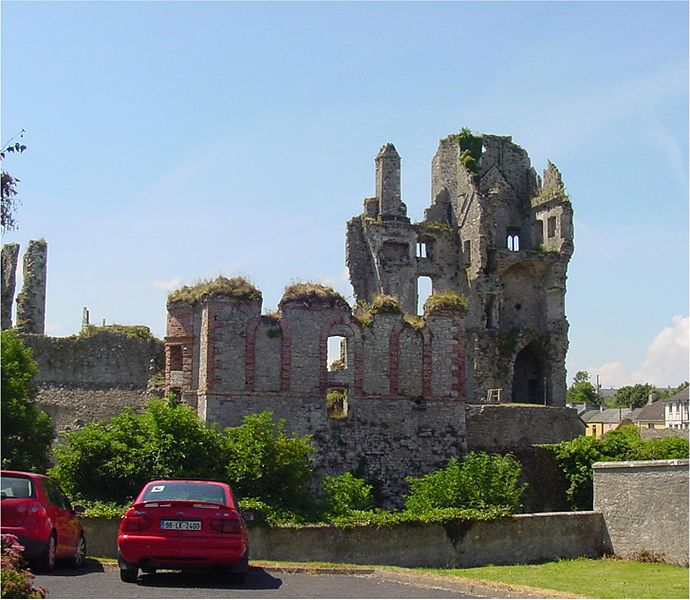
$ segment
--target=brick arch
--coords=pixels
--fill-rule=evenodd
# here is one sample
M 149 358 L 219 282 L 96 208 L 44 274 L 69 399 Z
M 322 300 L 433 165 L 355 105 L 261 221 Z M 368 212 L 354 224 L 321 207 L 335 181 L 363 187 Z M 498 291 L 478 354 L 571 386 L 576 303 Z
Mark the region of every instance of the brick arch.
M 319 381 L 321 390 L 325 391 L 328 386 L 328 372 L 327 368 L 328 344 L 328 338 L 332 336 L 341 336 L 346 338 L 348 345 L 352 344 L 353 362 L 353 379 L 354 395 L 362 396 L 362 390 L 363 346 L 361 337 L 361 333 L 357 327 L 353 327 L 343 314 L 331 318 L 321 327 L 320 334 L 319 355 L 320 359 L 319 364 Z

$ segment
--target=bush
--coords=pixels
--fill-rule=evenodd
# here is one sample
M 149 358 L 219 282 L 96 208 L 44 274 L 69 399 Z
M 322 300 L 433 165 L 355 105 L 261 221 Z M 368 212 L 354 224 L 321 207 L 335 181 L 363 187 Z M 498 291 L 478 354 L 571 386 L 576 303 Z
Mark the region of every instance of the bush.
M 271 411 L 245 416 L 242 425 L 225 429 L 223 439 L 223 453 L 226 465 L 225 472 L 228 480 L 240 496 L 260 498 L 269 504 L 281 507 L 297 507 L 305 501 L 305 486 L 311 478 L 310 457 L 314 450 L 308 435 L 300 438 L 288 436 L 285 432 L 285 420 L 274 422 Z
M 557 464 L 563 472 L 567 482 L 566 498 L 572 510 L 591 510 L 593 505 L 593 489 L 592 466 L 595 461 L 617 461 L 688 458 L 688 440 L 678 437 L 663 438 L 646 441 L 641 439 L 639 431 L 633 424 L 608 432 L 599 439 L 591 436 L 581 436 L 573 440 L 544 446 L 554 454 Z
M 521 470 L 519 462 L 510 455 L 492 455 L 482 452 L 471 452 L 461 462 L 452 457 L 446 467 L 420 478 L 407 478 L 411 490 L 405 498 L 405 510 L 426 513 L 437 509 L 454 508 L 462 509 L 469 508 L 476 509 L 499 508 L 517 512 L 521 506 L 520 497 L 528 484 L 517 485 Z
M 372 486 L 366 484 L 364 480 L 356 477 L 349 472 L 339 475 L 325 477 L 323 481 L 324 503 L 326 514 L 333 517 L 350 515 L 354 511 L 362 511 L 371 510 L 373 503 Z
M 287 302 L 299 302 L 307 306 L 324 304 L 333 307 L 337 306 L 350 308 L 348 304 L 342 295 L 329 286 L 318 283 L 310 282 L 299 282 L 290 285 L 285 288 L 284 293 L 279 303 L 280 308 Z
M 10 469 L 45 472 L 49 465 L 49 449 L 54 437 L 54 428 L 48 415 L 35 405 L 36 388 L 31 381 L 37 372 L 37 366 L 30 351 L 14 330 L 4 330 L 1 335 L 1 402 L 2 424 L 1 443 L 2 469 Z
M 121 503 L 128 503 L 149 480 L 161 478 L 188 477 L 215 479 L 223 478 L 224 468 L 221 435 L 217 430 L 205 427 L 190 407 L 165 400 L 151 400 L 143 413 L 135 413 L 129 408 L 111 419 L 93 422 L 79 430 L 65 434 L 66 442 L 57 446 L 53 452 L 58 464 L 51 472 L 60 482 L 68 493 L 79 499 Z
M 31 584 L 34 578 L 31 572 L 25 569 L 22 554 L 24 549 L 18 542 L 16 536 L 4 533 L 1 537 L 0 580 L 1 598 L 46 598 L 46 590 L 40 587 L 35 587 Z
M 212 280 L 201 280 L 192 286 L 185 286 L 168 294 L 168 304 L 179 302 L 186 302 L 191 304 L 195 304 L 212 297 L 228 297 L 243 300 L 255 301 L 262 299 L 262 294 L 257 288 L 244 278 L 240 277 L 228 278 L 220 276 Z

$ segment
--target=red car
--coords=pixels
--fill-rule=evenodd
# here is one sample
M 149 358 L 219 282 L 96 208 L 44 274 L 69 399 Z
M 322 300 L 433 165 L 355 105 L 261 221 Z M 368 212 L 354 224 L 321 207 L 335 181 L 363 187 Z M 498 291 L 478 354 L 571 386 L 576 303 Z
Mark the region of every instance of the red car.
M 4 470 L 0 472 L 1 519 L 0 528 L 2 534 L 14 534 L 24 548 L 23 557 L 39 570 L 50 571 L 54 569 L 56 560 L 66 560 L 72 567 L 79 567 L 83 564 L 86 554 L 86 542 L 82 525 L 77 516 L 85 509 L 78 506 L 73 508 L 68 498 L 54 480 L 44 475 L 26 472 Z
M 118 535 L 118 559 L 121 580 L 132 583 L 136 581 L 139 569 L 147 573 L 155 573 L 156 569 L 202 570 L 222 569 L 234 583 L 244 583 L 248 569 L 248 537 L 245 519 L 250 520 L 251 516 L 241 514 L 237 502 L 229 485 L 223 482 L 191 480 L 157 480 L 146 484 L 132 505 L 122 517 Z

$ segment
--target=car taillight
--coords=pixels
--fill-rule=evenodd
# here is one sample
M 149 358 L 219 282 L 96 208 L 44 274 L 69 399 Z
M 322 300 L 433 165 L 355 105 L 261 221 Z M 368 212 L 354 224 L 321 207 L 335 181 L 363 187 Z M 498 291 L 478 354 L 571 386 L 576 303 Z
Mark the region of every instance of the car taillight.
M 152 523 L 146 514 L 141 514 L 133 513 L 131 514 L 125 514 L 120 527 L 121 531 L 142 531 L 150 528 Z
M 17 505 L 16 511 L 21 514 L 25 514 L 29 517 L 43 517 L 47 514 L 45 508 L 40 503 L 34 502 L 23 504 Z
M 230 518 L 228 519 L 211 519 L 209 522 L 210 528 L 214 530 L 223 533 L 241 533 L 241 527 L 240 520 L 236 518 Z

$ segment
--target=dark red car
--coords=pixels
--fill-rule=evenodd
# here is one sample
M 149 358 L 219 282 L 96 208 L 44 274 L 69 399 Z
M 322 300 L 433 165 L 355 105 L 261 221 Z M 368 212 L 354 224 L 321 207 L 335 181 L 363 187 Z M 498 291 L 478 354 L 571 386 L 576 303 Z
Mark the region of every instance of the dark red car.
M 248 537 L 245 519 L 249 515 L 242 515 L 230 486 L 223 482 L 191 480 L 159 480 L 147 483 L 121 520 L 118 536 L 118 557 L 121 579 L 126 582 L 136 582 L 139 569 L 147 573 L 154 573 L 158 569 L 203 570 L 222 569 L 234 583 L 244 583 L 248 569 Z
M 68 498 L 54 480 L 44 475 L 26 472 L 2 470 L 0 486 L 1 503 L 0 516 L 0 533 L 15 535 L 24 548 L 23 557 L 39 570 L 53 571 L 56 560 L 64 560 L 74 567 L 78 567 L 83 564 L 86 554 L 86 542 L 82 525 L 77 515 L 84 510 L 78 506 L 73 508 Z

